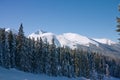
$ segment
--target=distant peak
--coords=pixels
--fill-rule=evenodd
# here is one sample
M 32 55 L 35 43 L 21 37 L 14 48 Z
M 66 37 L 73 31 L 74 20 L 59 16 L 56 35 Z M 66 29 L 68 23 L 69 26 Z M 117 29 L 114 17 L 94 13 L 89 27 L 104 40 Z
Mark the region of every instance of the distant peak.
M 46 33 L 46 31 L 40 30 L 39 30 L 34 33 L 36 34 L 42 34 Z
M 12 31 L 12 33 L 17 34 L 18 32 L 14 29 L 10 28 L 6 28 L 5 31 L 8 32 Z

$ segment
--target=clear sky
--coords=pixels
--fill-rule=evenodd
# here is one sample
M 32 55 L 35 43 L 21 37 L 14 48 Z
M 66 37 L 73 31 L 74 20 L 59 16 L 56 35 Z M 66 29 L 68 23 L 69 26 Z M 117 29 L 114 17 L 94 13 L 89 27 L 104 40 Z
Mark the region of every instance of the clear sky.
M 119 37 L 117 32 L 115 32 L 117 23 L 116 22 L 116 16 L 120 15 L 120 14 L 117 9 L 120 2 L 120 0 L 0 0 L 0 27 L 4 27 L 7 28 L 7 27 L 16 29 L 17 31 L 21 22 L 22 24 L 23 22 L 24 31 L 26 35 L 28 35 L 37 30 L 40 29 L 58 34 L 69 32 L 77 33 L 82 35 L 94 38 L 107 38 L 112 40 L 117 41 L 118 36 Z

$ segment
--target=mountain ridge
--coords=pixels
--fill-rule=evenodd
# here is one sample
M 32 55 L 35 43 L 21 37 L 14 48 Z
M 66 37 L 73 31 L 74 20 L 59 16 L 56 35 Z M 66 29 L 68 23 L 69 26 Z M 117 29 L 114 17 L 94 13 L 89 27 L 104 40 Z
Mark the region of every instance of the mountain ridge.
M 89 46 L 90 43 L 96 45 L 97 46 L 100 44 L 98 43 L 110 45 L 117 44 L 119 44 L 109 39 L 103 38 L 100 39 L 96 38 L 89 38 L 85 36 L 83 36 L 79 34 L 75 33 L 72 33 L 68 32 L 70 33 L 65 33 L 58 35 L 55 34 L 51 32 L 46 32 L 39 30 L 39 32 L 37 31 L 38 34 L 36 34 L 36 32 L 29 35 L 28 37 L 32 38 L 36 38 L 34 39 L 37 40 L 37 38 L 44 37 L 48 38 L 49 40 L 48 36 L 49 38 L 51 35 L 52 39 L 54 35 L 54 39 L 55 37 L 60 43 L 62 45 L 66 46 L 63 41 L 69 41 L 66 43 L 70 42 L 68 43 L 72 42 L 70 43 L 80 44 L 85 46 Z
M 68 47 L 72 49 L 81 49 L 87 51 L 85 50 L 89 51 L 101 53 L 104 55 L 111 56 L 111 57 L 115 57 L 115 56 L 120 58 L 120 53 L 119 55 L 120 51 L 120 45 L 117 43 L 109 39 L 104 38 L 102 39 L 93 38 L 89 38 L 85 36 L 79 35 L 81 34 L 73 33 L 65 33 L 58 35 L 55 34 L 51 32 L 45 32 L 47 33 L 37 34 L 33 33 L 28 36 L 28 38 L 32 38 L 30 39 L 34 38 L 36 40 L 41 37 L 44 43 L 45 42 L 49 42 L 47 43 L 52 44 L 52 40 L 54 37 L 54 43 L 55 43 L 57 47 Z
M 46 42 L 50 44 L 52 44 L 52 40 L 54 37 L 54 42 L 57 48 L 58 47 L 68 47 L 72 49 L 80 49 L 94 52 L 103 53 L 103 54 L 108 56 L 108 55 L 113 57 L 115 56 L 120 58 L 119 55 L 120 57 L 120 44 L 117 43 L 111 40 L 104 38 L 103 39 L 91 38 L 84 36 L 81 35 L 76 33 L 65 33 L 58 35 L 55 34 L 51 32 L 47 32 L 42 30 L 38 30 L 37 32 L 31 34 L 26 38 L 32 38 L 30 39 L 34 38 L 36 40 L 41 37 L 44 43 L 46 43 Z M 11 31 L 9 30 L 14 31 L 13 33 L 17 34 L 17 31 L 13 30 L 12 28 L 12 30 L 9 28 L 7 28 L 4 30 L 8 32 Z

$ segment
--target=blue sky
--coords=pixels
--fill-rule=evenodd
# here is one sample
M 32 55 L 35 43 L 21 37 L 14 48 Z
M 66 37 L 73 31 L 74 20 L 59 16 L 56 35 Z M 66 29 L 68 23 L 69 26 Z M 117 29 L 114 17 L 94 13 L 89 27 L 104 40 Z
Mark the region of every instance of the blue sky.
M 0 27 L 4 27 L 7 28 L 7 27 L 16 29 L 17 31 L 21 22 L 22 24 L 23 22 L 24 31 L 26 35 L 31 34 L 31 33 L 37 31 L 35 30 L 41 29 L 46 31 L 51 32 L 58 34 L 69 32 L 77 33 L 82 35 L 94 38 L 108 38 L 112 40 L 117 41 L 118 35 L 115 31 L 117 23 L 116 22 L 116 16 L 120 15 L 120 14 L 117 9 L 118 5 L 120 2 L 120 0 L 0 0 Z

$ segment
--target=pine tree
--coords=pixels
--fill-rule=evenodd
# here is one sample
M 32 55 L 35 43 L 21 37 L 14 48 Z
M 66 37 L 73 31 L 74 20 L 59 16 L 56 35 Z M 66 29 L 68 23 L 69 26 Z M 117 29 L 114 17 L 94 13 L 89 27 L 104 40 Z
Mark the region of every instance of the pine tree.
M 24 44 L 25 40 L 24 34 L 23 30 L 23 27 L 21 23 L 17 37 L 17 45 L 16 58 L 16 66 L 18 69 L 26 71 L 25 68 L 25 63 L 24 62 L 26 61 L 24 60 L 26 56 L 25 49 L 25 42 Z
M 71 56 L 70 49 L 68 48 L 66 48 L 67 50 L 66 54 L 67 62 L 66 61 L 67 65 L 67 77 L 70 77 L 68 78 L 72 77 L 72 65 Z
M 62 55 L 62 69 L 63 75 L 68 77 L 72 77 L 71 64 L 72 66 L 70 56 L 70 51 L 68 47 L 67 47 L 65 48 L 64 49 Z
M 30 57 L 28 50 L 28 39 L 26 39 L 25 38 L 24 43 L 22 50 L 25 51 L 20 53 L 22 53 L 21 58 L 21 64 L 23 71 L 28 72 L 30 71 L 30 67 L 29 63 L 30 65 L 29 60 L 29 55 Z
M 91 62 L 90 61 L 91 68 L 91 72 L 90 76 L 91 74 L 91 79 L 93 80 L 97 80 L 97 73 L 95 67 L 96 69 L 95 64 L 95 55 L 96 53 L 95 52 L 91 52 L 90 60 Z
M 4 53 L 5 56 L 4 61 L 4 65 L 6 68 L 10 68 L 11 67 L 10 58 L 11 54 L 11 50 L 12 50 L 9 45 L 10 37 L 9 39 L 9 34 L 11 34 L 11 32 L 9 33 L 5 33 L 7 34 L 5 42 L 5 55 Z
M 77 61 L 79 61 L 78 56 L 79 58 L 78 53 L 76 49 L 73 51 L 74 59 L 74 74 L 77 78 L 79 74 L 79 65 L 78 67 L 79 62 Z
M 120 17 L 117 17 L 117 24 L 118 22 L 117 26 L 117 30 L 115 31 L 120 32 Z M 119 4 L 119 9 L 118 9 L 120 12 L 120 6 Z M 119 35 L 120 35 L 120 34 L 119 33 Z M 120 38 L 119 39 L 120 41 Z
M 51 69 L 50 71 L 51 67 L 51 62 L 50 64 L 51 60 L 51 55 L 49 51 L 50 51 L 50 46 L 48 42 L 46 41 L 48 40 L 45 41 L 43 47 L 44 49 L 43 53 L 44 51 L 44 56 L 45 56 L 43 61 L 47 61 L 44 63 L 45 68 L 44 69 L 44 73 L 48 74 L 46 75 L 51 75 Z
M 85 66 L 86 68 L 85 63 L 85 55 L 83 54 L 85 54 L 83 50 L 81 53 L 81 76 L 87 77 L 84 75 L 86 75 L 85 72 Z
M 56 48 L 54 41 L 54 37 L 52 40 L 52 43 L 49 48 L 50 54 L 49 52 L 50 56 L 50 72 L 52 76 L 58 76 L 56 74 L 57 70 L 57 66 L 56 65 L 57 61 L 57 57 Z
M 62 59 L 61 61 L 61 47 L 59 47 L 57 48 L 58 58 L 58 62 L 57 66 L 58 74 L 60 77 L 62 75 L 61 68 L 62 64 L 61 63 Z
M 65 68 L 65 48 L 63 46 L 60 50 L 61 56 L 60 62 L 61 66 L 61 71 L 60 71 L 63 77 L 64 76 L 65 76 L 66 71 Z
M 79 59 L 79 66 L 78 64 L 79 70 L 79 77 L 81 77 L 83 72 L 82 73 L 83 68 L 82 70 L 83 67 L 82 62 L 82 51 L 79 51 L 79 57 L 78 55 Z
M 27 57 L 26 63 L 27 69 L 28 72 L 32 72 L 33 74 L 32 69 L 32 65 L 31 67 L 32 61 L 32 56 L 33 58 L 32 53 L 32 44 L 33 44 L 31 39 L 30 38 L 26 40 L 26 44 L 24 45 L 26 45 Z
M 35 43 L 35 39 L 33 37 L 30 43 L 31 43 L 31 49 L 30 56 L 31 54 L 30 59 L 31 65 L 30 63 L 31 67 L 31 71 L 32 73 L 36 73 L 36 69 L 37 67 L 36 62 L 35 58 L 36 60 L 36 52 L 35 48 L 36 50 Z
M 50 61 L 49 56 L 49 43 L 45 42 L 43 45 L 43 73 L 48 74 L 49 74 L 49 68 L 50 70 L 49 65 L 49 59 Z
M 2 45 L 1 40 L 2 29 L 0 27 L 0 66 L 2 66 L 2 52 L 1 47 L 2 49 L 1 43 Z
M 3 31 L 3 30 L 4 29 L 0 28 L 0 66 L 3 66 L 3 42 L 2 44 L 3 40 L 2 41 L 3 37 L 2 39 Z
M 85 77 L 87 78 L 90 78 L 90 68 L 89 55 L 91 53 L 87 52 L 86 52 L 85 56 L 86 54 L 85 59 L 85 75 L 86 73 Z
M 6 43 L 5 45 L 6 41 L 6 39 L 5 28 L 1 30 L 1 36 L 0 34 L 1 44 L 1 59 L 0 63 L 4 68 L 5 66 L 5 59 L 6 55 L 5 57 L 6 53 L 5 49 L 6 51 L 5 47 Z
M 35 43 L 36 50 L 35 48 L 36 51 L 35 52 L 36 57 L 35 55 L 36 59 L 35 57 L 36 67 L 36 72 L 39 73 L 43 73 L 43 63 L 44 65 L 43 59 L 44 55 L 43 57 L 43 43 L 41 37 L 39 40 L 37 37 L 37 41 Z
M 10 56 L 10 60 L 11 68 L 15 67 L 15 47 L 16 49 L 15 45 L 15 41 L 12 31 L 10 31 L 8 35 L 8 48 Z

